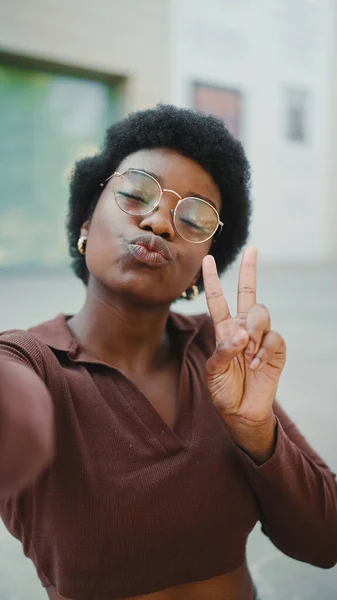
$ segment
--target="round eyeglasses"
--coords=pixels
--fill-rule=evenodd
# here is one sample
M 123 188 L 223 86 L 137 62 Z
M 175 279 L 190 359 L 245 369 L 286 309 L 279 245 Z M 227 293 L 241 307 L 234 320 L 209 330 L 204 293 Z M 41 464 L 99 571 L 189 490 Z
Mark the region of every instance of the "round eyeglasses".
M 108 180 L 113 179 L 113 191 L 116 203 L 121 210 L 129 215 L 140 216 L 145 215 L 158 209 L 163 193 L 169 192 L 180 198 L 174 210 L 170 210 L 176 231 L 184 240 L 194 243 L 201 243 L 210 239 L 223 225 L 219 217 L 218 211 L 208 201 L 195 197 L 182 198 L 176 191 L 162 188 L 159 182 L 151 174 L 135 169 L 129 169 L 122 173 L 116 172 L 100 185 L 104 187 Z

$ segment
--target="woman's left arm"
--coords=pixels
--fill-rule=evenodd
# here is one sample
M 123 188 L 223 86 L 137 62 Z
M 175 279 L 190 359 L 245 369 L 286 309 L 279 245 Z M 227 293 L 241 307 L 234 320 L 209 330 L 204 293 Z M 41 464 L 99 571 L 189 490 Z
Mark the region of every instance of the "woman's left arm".
M 286 347 L 283 337 L 271 328 L 271 320 L 268 309 L 263 305 L 256 303 L 257 248 L 248 248 L 244 253 L 241 264 L 238 288 L 237 316 L 232 318 L 222 290 L 213 256 L 206 256 L 203 262 L 203 277 L 208 307 L 214 326 L 216 341 L 216 348 L 206 365 L 209 389 L 213 402 L 236 445 L 238 457 L 260 505 L 263 530 L 282 551 L 295 558 L 328 569 L 337 563 L 337 486 L 335 477 L 318 455 L 312 450 L 295 426 L 275 402 L 278 384 L 286 359 Z
M 239 459 L 260 505 L 262 530 L 281 551 L 294 558 L 322 568 L 331 568 L 337 564 L 337 484 L 335 476 L 324 462 L 310 446 L 294 424 L 276 401 L 273 409 L 277 420 L 276 429 L 276 441 L 274 451 L 271 457 L 260 466 L 244 451 L 238 446 Z

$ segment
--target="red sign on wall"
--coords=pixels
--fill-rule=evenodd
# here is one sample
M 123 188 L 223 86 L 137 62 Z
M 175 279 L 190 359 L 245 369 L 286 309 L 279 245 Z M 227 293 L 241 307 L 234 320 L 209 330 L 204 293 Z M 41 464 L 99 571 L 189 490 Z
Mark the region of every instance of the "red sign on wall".
M 217 117 L 224 121 L 225 125 L 235 138 L 241 139 L 242 135 L 242 94 L 237 90 L 207 85 L 198 83 L 193 83 L 193 105 L 195 109 Z

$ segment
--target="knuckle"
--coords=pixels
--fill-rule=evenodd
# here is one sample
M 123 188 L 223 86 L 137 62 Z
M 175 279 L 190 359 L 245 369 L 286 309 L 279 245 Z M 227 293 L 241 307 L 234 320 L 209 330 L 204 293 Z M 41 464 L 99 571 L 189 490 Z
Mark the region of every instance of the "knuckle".
M 210 290 L 207 294 L 207 298 L 215 299 L 220 298 L 223 296 L 222 292 L 217 290 Z
M 244 325 L 246 323 L 247 315 L 247 314 L 242 312 L 238 312 L 237 315 L 236 319 L 237 319 L 239 325 Z
M 274 343 L 276 340 L 279 341 L 283 340 L 283 339 L 280 333 L 274 330 L 272 330 L 268 332 L 268 336 Z
M 224 338 L 219 341 L 216 348 L 216 353 L 220 355 L 224 355 L 222 354 L 227 353 L 233 348 L 233 344 L 232 340 L 229 339 L 231 338 Z
M 251 337 L 255 341 L 261 342 L 264 330 L 264 323 L 259 320 L 255 322 L 249 322 L 247 329 L 250 339 Z
M 285 341 L 282 335 L 279 333 L 275 331 L 272 332 L 274 337 L 275 343 L 278 347 L 282 345 L 283 346 L 285 346 Z
M 269 317 L 269 311 L 266 305 L 265 305 L 261 303 L 258 303 L 255 305 L 256 309 L 260 310 L 260 311 L 268 314 Z

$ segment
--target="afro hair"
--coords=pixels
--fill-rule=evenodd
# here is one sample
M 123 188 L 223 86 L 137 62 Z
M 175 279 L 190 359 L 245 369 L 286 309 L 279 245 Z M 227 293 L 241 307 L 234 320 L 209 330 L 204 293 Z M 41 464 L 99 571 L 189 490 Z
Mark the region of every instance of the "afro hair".
M 216 261 L 218 272 L 222 273 L 234 260 L 244 244 L 248 236 L 251 211 L 250 192 L 250 168 L 241 143 L 233 138 L 220 119 L 194 111 L 169 105 L 159 105 L 153 108 L 133 113 L 123 120 L 111 126 L 107 131 L 104 144 L 99 154 L 78 161 L 74 167 L 70 183 L 69 212 L 67 222 L 68 242 L 74 273 L 87 285 L 89 275 L 84 258 L 77 250 L 77 243 L 83 223 L 92 216 L 101 192 L 100 184 L 113 173 L 124 158 L 133 153 L 142 149 L 165 148 L 174 150 L 182 155 L 195 161 L 209 173 L 220 190 L 222 205 L 220 217 L 224 225 L 220 234 L 216 235 L 210 250 Z M 201 277 L 197 284 L 200 292 L 203 288 L 203 283 Z

